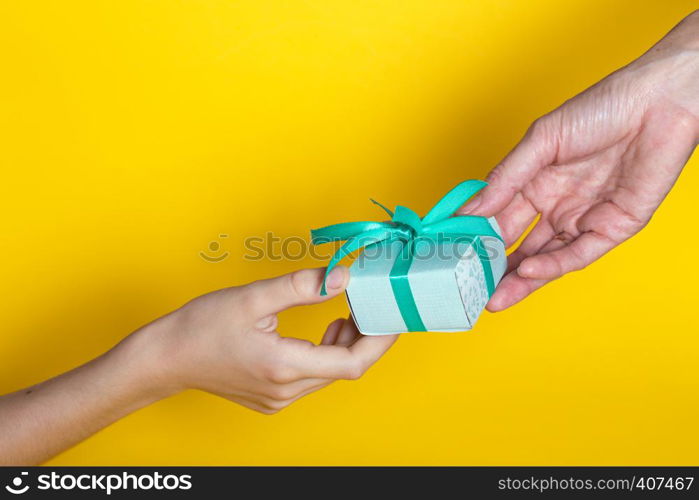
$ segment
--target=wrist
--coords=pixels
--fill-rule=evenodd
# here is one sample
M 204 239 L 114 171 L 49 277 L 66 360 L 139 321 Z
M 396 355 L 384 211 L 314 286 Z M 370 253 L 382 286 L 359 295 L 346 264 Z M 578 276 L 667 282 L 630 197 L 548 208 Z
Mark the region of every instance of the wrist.
M 172 364 L 167 352 L 163 347 L 165 338 L 168 334 L 169 326 L 165 317 L 155 321 L 145 326 L 133 333 L 108 352 L 105 356 L 114 360 L 120 367 L 124 383 L 129 389 L 133 397 L 147 405 L 180 392 L 185 387 L 180 387 L 173 376 Z
M 699 9 L 697 9 L 682 20 L 663 40 L 667 40 L 668 44 L 686 50 L 699 50 Z
M 632 80 L 636 81 L 639 91 L 646 95 L 649 105 L 656 104 L 662 106 L 669 104 L 675 105 L 686 111 L 688 123 L 699 139 L 699 92 L 695 83 L 699 80 L 699 9 L 688 16 L 654 46 L 624 69 L 632 74 Z

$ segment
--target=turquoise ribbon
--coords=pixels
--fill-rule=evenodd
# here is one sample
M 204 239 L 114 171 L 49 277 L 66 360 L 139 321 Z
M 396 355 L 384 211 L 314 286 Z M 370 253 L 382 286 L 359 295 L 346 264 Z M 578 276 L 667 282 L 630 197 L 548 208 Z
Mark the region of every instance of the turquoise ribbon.
M 398 205 L 394 212 L 374 200 L 370 200 L 381 207 L 391 218 L 391 222 L 380 222 L 366 221 L 339 223 L 310 231 L 312 243 L 316 245 L 339 241 L 346 241 L 332 257 L 327 267 L 321 290 L 321 295 L 327 295 L 325 280 L 330 272 L 342 259 L 358 249 L 380 244 L 383 245 L 398 241 L 403 243 L 401 254 L 396 260 L 389 274 L 390 283 L 401 314 L 409 331 L 424 331 L 425 327 L 421 318 L 408 281 L 408 275 L 414 256 L 417 239 L 428 239 L 441 243 L 453 240 L 461 241 L 469 237 L 482 265 L 489 297 L 494 293 L 495 286 L 489 256 L 481 240 L 484 236 L 502 239 L 485 217 L 475 216 L 452 216 L 456 210 L 488 184 L 478 180 L 469 180 L 461 183 L 450 191 L 422 218 L 409 208 Z

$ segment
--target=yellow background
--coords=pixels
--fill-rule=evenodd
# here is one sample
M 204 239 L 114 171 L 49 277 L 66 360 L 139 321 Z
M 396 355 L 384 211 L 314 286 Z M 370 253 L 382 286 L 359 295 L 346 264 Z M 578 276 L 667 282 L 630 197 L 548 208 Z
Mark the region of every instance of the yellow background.
M 423 213 L 458 180 L 481 177 L 515 144 L 531 121 L 642 53 L 696 5 L 696 1 L 361 1 L 87 0 L 1 2 L 0 7 L 0 158 L 1 392 L 13 391 L 69 369 L 103 352 L 134 329 L 202 292 L 321 263 L 243 260 L 245 236 L 307 236 L 310 226 L 381 216 L 367 198 L 407 205 Z M 143 409 L 49 462 L 53 464 L 697 464 L 699 460 L 699 332 L 697 316 L 696 205 L 699 174 L 695 156 L 647 230 L 585 271 L 563 278 L 506 312 L 485 315 L 471 334 L 407 334 L 360 382 L 340 382 L 273 417 L 259 415 L 208 394 L 188 392 Z M 319 307 L 284 314 L 282 333 L 317 339 L 329 321 L 348 312 L 344 301 L 337 300 Z M 205 262 L 197 254 L 215 239 L 230 256 L 218 265 Z

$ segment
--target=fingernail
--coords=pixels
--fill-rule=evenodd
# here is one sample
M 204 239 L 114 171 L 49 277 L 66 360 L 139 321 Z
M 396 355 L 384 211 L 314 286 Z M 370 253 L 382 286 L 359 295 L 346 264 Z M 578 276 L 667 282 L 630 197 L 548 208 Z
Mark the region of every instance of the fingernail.
M 345 272 L 344 267 L 335 267 L 328 275 L 326 281 L 326 288 L 336 290 L 342 288 L 344 284 L 345 280 Z
M 520 277 L 527 278 L 531 276 L 532 271 L 532 267 L 529 262 L 523 261 L 517 268 L 517 273 Z

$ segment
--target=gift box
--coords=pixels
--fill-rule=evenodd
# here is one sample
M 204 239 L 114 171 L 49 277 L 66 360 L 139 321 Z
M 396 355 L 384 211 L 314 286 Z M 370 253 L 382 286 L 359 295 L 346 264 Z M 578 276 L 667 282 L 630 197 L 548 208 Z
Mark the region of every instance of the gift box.
M 397 206 L 395 212 L 374 201 L 391 217 L 390 222 L 352 222 L 336 224 L 312 231 L 312 243 L 319 244 L 337 241 L 345 241 L 330 261 L 327 272 L 355 250 L 363 250 L 350 268 L 350 280 L 346 293 L 352 314 L 359 330 L 366 335 L 379 335 L 418 331 L 438 331 L 449 332 L 471 330 L 506 270 L 505 248 L 496 219 L 476 216 L 453 216 L 454 212 L 487 184 L 483 181 L 469 180 L 458 185 L 440 200 L 423 219 L 407 207 Z M 324 283 L 320 294 L 325 294 Z

